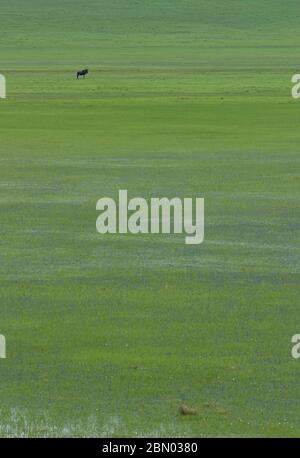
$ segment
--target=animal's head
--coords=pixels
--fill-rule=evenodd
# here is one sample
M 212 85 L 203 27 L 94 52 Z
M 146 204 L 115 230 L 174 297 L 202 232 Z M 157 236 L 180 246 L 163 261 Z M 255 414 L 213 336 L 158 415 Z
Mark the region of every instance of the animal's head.
M 90 71 L 87 69 L 85 69 L 86 74 Z

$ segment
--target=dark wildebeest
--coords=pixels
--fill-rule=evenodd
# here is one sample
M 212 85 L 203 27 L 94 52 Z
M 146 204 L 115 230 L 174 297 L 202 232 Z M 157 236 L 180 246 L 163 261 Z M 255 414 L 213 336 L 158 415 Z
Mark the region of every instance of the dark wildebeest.
M 85 79 L 85 75 L 89 74 L 88 73 L 88 69 L 83 69 L 85 70 L 78 71 L 77 74 L 77 78 L 78 80 L 79 76 L 83 76 Z

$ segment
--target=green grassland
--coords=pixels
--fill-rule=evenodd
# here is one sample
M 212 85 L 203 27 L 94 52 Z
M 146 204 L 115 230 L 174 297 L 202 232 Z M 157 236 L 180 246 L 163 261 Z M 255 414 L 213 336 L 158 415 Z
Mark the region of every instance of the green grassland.
M 1 0 L 0 72 L 6 75 L 8 98 L 0 103 L 0 331 L 7 339 L 7 360 L 0 360 L 0 436 L 299 436 L 300 427 L 300 363 L 291 358 L 291 335 L 300 332 L 299 291 L 299 203 L 300 103 L 291 98 L 291 75 L 300 70 L 299 2 L 291 0 L 87 0 Z M 128 189 L 129 197 L 205 197 L 205 242 L 199 246 L 186 246 L 182 235 L 97 235 L 95 202 L 103 196 L 116 197 L 119 189 Z M 198 410 L 198 415 L 182 417 L 178 410 L 182 401 Z M 91 73 L 87 79 L 76 81 L 75 71 L 88 66 Z

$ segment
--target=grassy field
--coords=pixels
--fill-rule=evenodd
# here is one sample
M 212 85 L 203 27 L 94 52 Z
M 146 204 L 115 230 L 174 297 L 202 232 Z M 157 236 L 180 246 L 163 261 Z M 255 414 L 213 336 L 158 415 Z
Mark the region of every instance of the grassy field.
M 0 436 L 298 436 L 300 428 L 300 363 L 291 358 L 291 335 L 300 332 L 299 309 L 299 203 L 300 103 L 291 98 L 291 75 L 300 71 L 299 25 L 300 7 L 298 0 L 257 0 L 50 0 L 1 0 L 0 73 L 6 75 L 8 98 L 0 101 L 0 331 L 7 339 L 7 359 L 0 361 Z M 96 233 L 96 201 L 103 196 L 116 197 L 119 189 L 128 189 L 129 197 L 205 197 L 206 206 L 205 242 L 199 246 L 186 246 L 181 235 L 102 236 Z M 198 416 L 181 417 L 178 410 L 182 401 L 199 410 Z M 88 66 L 91 72 L 87 80 L 75 80 L 75 71 Z

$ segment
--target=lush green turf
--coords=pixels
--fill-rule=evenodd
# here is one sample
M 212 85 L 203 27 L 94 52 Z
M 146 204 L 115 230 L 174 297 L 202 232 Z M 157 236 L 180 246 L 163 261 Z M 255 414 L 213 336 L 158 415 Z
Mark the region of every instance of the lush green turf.
M 293 436 L 300 433 L 299 363 L 291 358 L 291 336 L 299 331 L 299 179 L 300 105 L 290 96 L 290 77 L 300 69 L 299 35 L 299 1 L 225 0 L 70 0 L 1 0 L 0 72 L 7 76 L 8 100 L 0 100 L 0 234 L 0 333 L 6 336 L 8 358 L 0 361 L 0 435 L 61 436 L 115 435 L 190 436 Z M 149 198 L 155 196 L 206 197 L 206 237 L 202 246 L 185 246 L 182 236 L 100 236 L 95 229 L 97 199 L 104 196 L 117 197 L 118 189 L 128 189 L 129 195 Z M 196 417 L 181 417 L 178 410 L 182 401 L 200 410 Z M 86 81 L 73 79 L 76 69 L 88 67 L 92 72 Z

